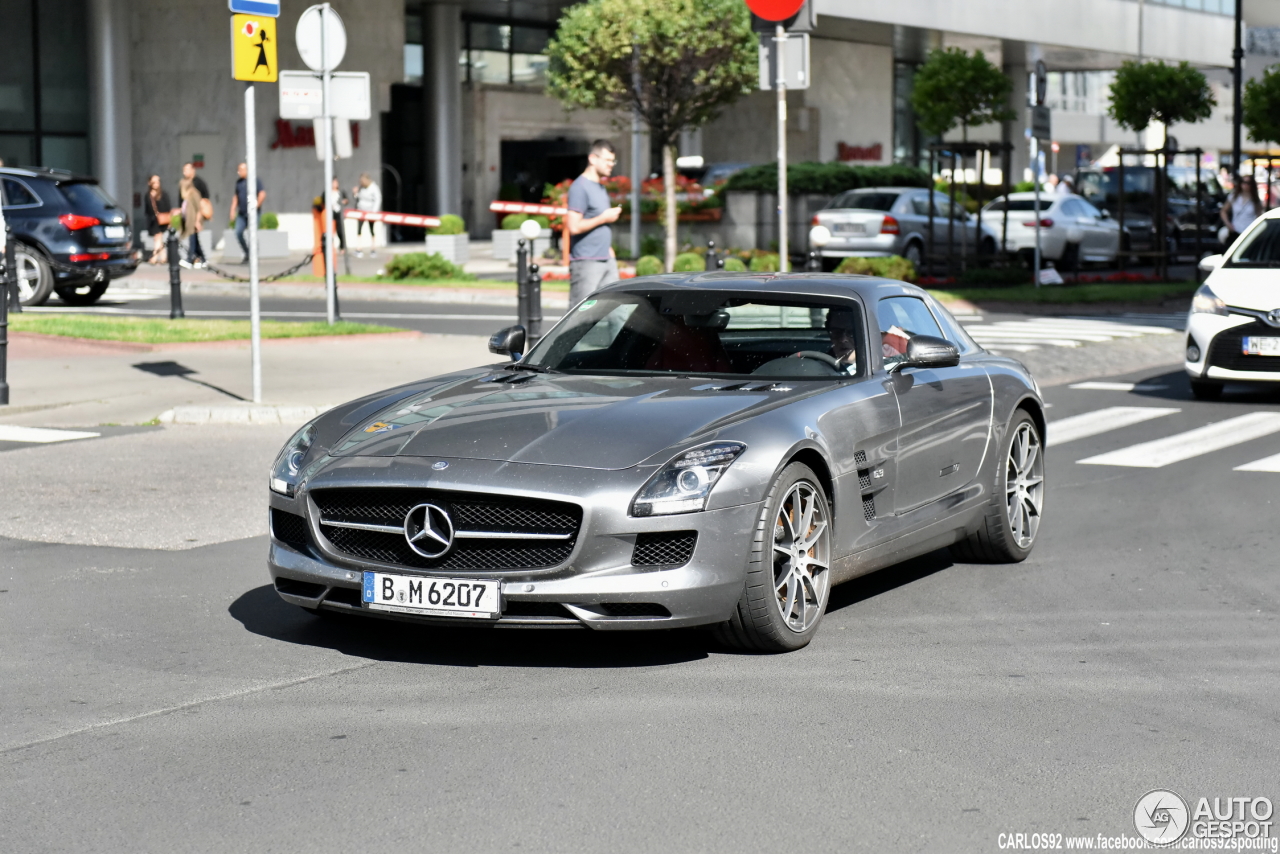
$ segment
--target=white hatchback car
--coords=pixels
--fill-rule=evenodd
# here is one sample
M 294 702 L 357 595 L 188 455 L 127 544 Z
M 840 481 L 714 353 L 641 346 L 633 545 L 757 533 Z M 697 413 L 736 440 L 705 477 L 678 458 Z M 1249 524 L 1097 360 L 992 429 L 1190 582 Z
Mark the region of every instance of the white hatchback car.
M 1073 269 L 1079 261 L 1109 263 L 1115 260 L 1121 245 L 1119 225 L 1104 211 L 1100 211 L 1082 197 L 1072 194 L 1040 193 L 1040 236 L 1042 257 L 1055 263 L 1060 270 Z M 1035 206 L 1035 192 L 1017 192 L 994 200 L 983 209 L 983 221 L 998 231 L 1003 230 L 1004 208 L 1008 207 L 1007 251 L 1026 255 L 1034 251 L 1036 237 Z
M 1256 219 L 1224 254 L 1208 256 L 1200 262 L 1201 268 L 1212 272 L 1195 294 L 1188 319 L 1185 365 L 1195 397 L 1204 400 L 1218 399 L 1226 382 L 1280 383 L 1280 209 L 1275 209 Z

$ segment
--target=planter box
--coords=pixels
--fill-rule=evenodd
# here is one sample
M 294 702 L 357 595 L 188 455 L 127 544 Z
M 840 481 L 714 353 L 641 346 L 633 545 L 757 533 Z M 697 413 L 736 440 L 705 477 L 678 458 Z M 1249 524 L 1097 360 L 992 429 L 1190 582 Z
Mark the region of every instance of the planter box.
M 427 235 L 425 251 L 429 254 L 438 253 L 452 263 L 459 265 L 465 264 L 469 259 L 469 235 L 465 233 L 456 235 Z
M 504 261 L 515 263 L 517 259 L 518 241 L 524 237 L 518 229 L 516 230 L 496 230 L 492 232 L 492 253 L 495 260 Z M 541 229 L 539 237 L 535 238 L 532 250 L 532 257 L 537 258 L 551 246 L 552 229 Z
M 259 230 L 257 234 L 259 259 L 272 259 L 285 258 L 289 257 L 289 234 L 283 231 L 275 230 Z M 221 257 L 226 261 L 239 261 L 244 260 L 240 244 L 236 237 L 234 230 L 227 230 L 224 234 L 224 248 Z

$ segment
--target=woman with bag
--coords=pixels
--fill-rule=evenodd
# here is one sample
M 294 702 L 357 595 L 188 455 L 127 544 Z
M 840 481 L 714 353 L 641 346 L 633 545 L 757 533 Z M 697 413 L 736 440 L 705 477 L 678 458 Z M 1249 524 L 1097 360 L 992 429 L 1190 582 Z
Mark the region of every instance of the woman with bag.
M 1252 175 L 1242 175 L 1231 195 L 1220 210 L 1220 216 L 1226 227 L 1226 234 L 1219 239 L 1229 248 L 1240 234 L 1259 216 L 1264 212 L 1256 181 Z
M 160 177 L 154 174 L 149 177 L 145 208 L 146 229 L 153 239 L 153 250 L 149 259 L 150 265 L 167 263 L 167 255 L 164 242 L 166 232 L 172 219 L 172 206 L 168 194 L 162 189 Z
M 183 177 L 179 185 L 179 194 L 181 199 L 182 229 L 182 237 L 189 240 L 189 261 L 182 263 L 190 268 L 200 269 L 207 266 L 207 260 L 204 256 L 199 240 L 199 234 L 203 229 L 204 221 L 212 219 L 213 211 L 207 184 L 197 175 L 193 162 L 183 163 Z

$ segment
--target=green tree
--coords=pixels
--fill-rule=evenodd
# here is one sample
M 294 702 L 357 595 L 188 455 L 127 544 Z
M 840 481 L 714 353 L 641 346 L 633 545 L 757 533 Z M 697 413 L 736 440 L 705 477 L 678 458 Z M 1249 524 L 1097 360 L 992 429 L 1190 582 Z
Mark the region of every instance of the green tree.
M 1175 123 L 1195 123 L 1209 118 L 1216 103 L 1205 76 L 1184 61 L 1172 66 L 1160 61 L 1141 63 L 1126 61 L 1116 73 L 1110 88 L 1110 106 L 1108 112 L 1121 126 L 1134 131 L 1143 131 L 1155 120 L 1163 124 L 1167 144 L 1169 126 Z
M 749 14 L 741 0 L 588 0 L 565 10 L 549 49 L 548 91 L 568 108 L 605 109 L 627 113 L 637 110 L 662 149 L 666 216 L 665 267 L 670 272 L 677 254 L 676 147 L 680 131 L 698 128 L 715 118 L 725 107 L 757 85 L 757 39 L 751 30 Z
M 1008 105 L 1011 83 L 1001 70 L 988 61 L 980 50 L 971 55 L 960 48 L 932 50 L 915 75 L 911 103 L 921 128 L 928 135 L 941 136 L 960 125 L 965 142 L 970 126 L 1014 119 L 1016 115 Z
M 1242 123 L 1247 129 L 1251 138 L 1259 142 L 1280 141 L 1280 68 L 1273 66 L 1265 70 L 1262 77 L 1246 82 L 1242 98 Z

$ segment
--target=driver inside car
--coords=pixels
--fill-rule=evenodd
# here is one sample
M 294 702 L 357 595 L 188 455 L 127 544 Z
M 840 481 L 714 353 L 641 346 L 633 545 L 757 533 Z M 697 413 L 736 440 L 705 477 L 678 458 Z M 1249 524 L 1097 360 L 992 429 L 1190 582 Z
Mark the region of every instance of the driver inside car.
M 855 331 L 857 320 L 855 313 L 847 309 L 831 309 L 828 313 L 824 324 L 831 341 L 831 346 L 828 353 L 836 359 L 840 369 L 850 374 L 857 373 Z

